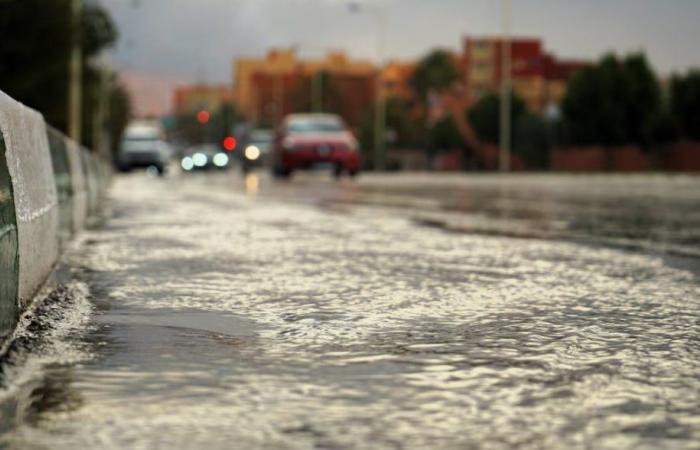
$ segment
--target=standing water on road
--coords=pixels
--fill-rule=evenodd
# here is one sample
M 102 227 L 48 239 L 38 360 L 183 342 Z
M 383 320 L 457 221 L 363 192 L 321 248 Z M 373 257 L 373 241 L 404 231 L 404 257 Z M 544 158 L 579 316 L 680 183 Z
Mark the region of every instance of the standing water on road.
M 157 179 L 131 175 L 117 179 L 112 190 L 113 215 L 101 229 L 88 232 L 66 262 L 90 292 L 93 312 L 84 332 L 60 338 L 90 357 L 31 366 L 32 354 L 25 356 L 34 381 L 11 386 L 22 401 L 4 400 L 0 445 L 9 448 L 446 448 L 697 448 L 700 444 L 700 288 L 695 253 L 700 193 L 696 179 L 653 179 L 664 191 L 679 189 L 684 193 L 676 203 L 658 202 L 622 188 L 617 180 L 600 177 L 589 195 L 564 184 L 547 187 L 561 197 L 548 204 L 526 178 L 510 180 L 520 197 L 506 195 L 479 182 L 453 186 L 427 186 L 420 194 L 407 191 L 386 178 L 337 185 L 310 178 L 277 185 L 247 181 L 247 195 L 241 181 L 228 176 Z M 625 222 L 617 209 L 659 204 L 660 221 L 647 209 Z M 502 199 L 525 199 L 517 208 L 503 207 Z M 634 217 L 650 217 L 652 225 L 641 224 Z M 580 225 L 592 213 L 600 220 Z M 676 251 L 662 252 L 651 242 Z

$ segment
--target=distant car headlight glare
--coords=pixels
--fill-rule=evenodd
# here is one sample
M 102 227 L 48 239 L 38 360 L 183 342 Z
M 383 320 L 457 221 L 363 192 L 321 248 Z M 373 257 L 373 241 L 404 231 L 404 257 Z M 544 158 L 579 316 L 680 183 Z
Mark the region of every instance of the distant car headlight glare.
M 217 153 L 213 158 L 213 163 L 218 167 L 224 167 L 228 164 L 229 160 L 229 159 L 227 155 L 223 153 Z
M 188 171 L 192 170 L 194 167 L 194 163 L 191 157 L 187 156 L 181 159 L 181 166 L 183 170 Z
M 207 163 L 208 159 L 206 155 L 203 153 L 195 153 L 192 157 L 192 159 L 194 166 L 199 167 L 204 167 Z
M 257 146 L 251 145 L 246 147 L 245 152 L 245 157 L 249 160 L 253 161 L 258 159 L 259 158 L 261 153 L 260 150 Z

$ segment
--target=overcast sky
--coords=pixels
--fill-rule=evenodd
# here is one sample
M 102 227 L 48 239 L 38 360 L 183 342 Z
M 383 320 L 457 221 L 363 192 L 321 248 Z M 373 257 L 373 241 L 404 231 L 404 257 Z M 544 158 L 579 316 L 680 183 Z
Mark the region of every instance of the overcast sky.
M 110 10 L 120 30 L 120 41 L 108 57 L 115 67 L 133 74 L 178 81 L 231 82 L 231 60 L 240 56 L 263 55 L 268 47 L 296 45 L 302 55 L 317 56 L 329 49 L 342 49 L 357 57 L 376 58 L 377 7 L 383 8 L 386 16 L 386 55 L 395 58 L 416 58 L 435 46 L 459 49 L 463 35 L 493 35 L 501 31 L 501 2 L 497 0 L 365 0 L 360 9 L 352 13 L 348 0 L 100 0 Z M 700 66 L 700 0 L 513 0 L 513 34 L 542 37 L 546 47 L 560 57 L 595 58 L 610 50 L 621 52 L 645 50 L 652 63 L 662 74 Z

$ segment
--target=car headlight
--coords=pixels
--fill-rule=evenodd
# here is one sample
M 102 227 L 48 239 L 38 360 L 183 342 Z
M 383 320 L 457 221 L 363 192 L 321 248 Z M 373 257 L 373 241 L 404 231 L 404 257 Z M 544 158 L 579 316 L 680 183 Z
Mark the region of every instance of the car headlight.
M 257 146 L 251 145 L 246 147 L 244 154 L 247 159 L 252 161 L 257 160 L 260 156 L 261 153 L 259 148 Z
M 194 163 L 191 157 L 187 156 L 181 159 L 181 166 L 183 170 L 188 171 L 192 170 L 194 167 Z
M 203 153 L 195 153 L 192 157 L 192 159 L 194 166 L 199 167 L 203 167 L 207 164 L 208 160 L 207 156 Z
M 229 160 L 229 157 L 224 153 L 217 153 L 213 158 L 213 163 L 218 167 L 224 167 L 228 164 Z

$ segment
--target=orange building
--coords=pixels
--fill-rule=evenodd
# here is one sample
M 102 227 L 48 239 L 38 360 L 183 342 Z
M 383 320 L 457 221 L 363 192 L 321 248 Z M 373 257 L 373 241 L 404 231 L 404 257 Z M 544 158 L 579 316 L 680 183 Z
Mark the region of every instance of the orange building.
M 372 84 L 376 76 L 376 69 L 369 61 L 349 59 L 344 52 L 333 51 L 328 53 L 324 58 L 315 60 L 300 60 L 293 49 L 280 50 L 274 48 L 263 58 L 244 58 L 234 61 L 234 95 L 238 108 L 246 117 L 255 122 L 270 124 L 276 123 L 286 114 L 291 112 L 309 110 L 311 106 L 312 77 L 322 73 L 322 93 L 324 108 L 337 111 L 350 123 L 354 124 L 359 121 L 359 111 L 371 105 L 374 91 Z
M 175 114 L 191 114 L 202 110 L 206 110 L 212 112 L 219 110 L 224 103 L 230 103 L 232 98 L 232 93 L 229 86 L 216 86 L 200 84 L 195 85 L 181 86 L 175 89 L 174 94 L 174 101 L 173 105 Z
M 383 85 L 383 92 L 386 97 L 396 97 L 404 100 L 408 100 L 412 98 L 414 94 L 410 83 L 410 79 L 415 69 L 416 64 L 414 62 L 394 61 L 389 61 L 383 67 L 381 76 Z

